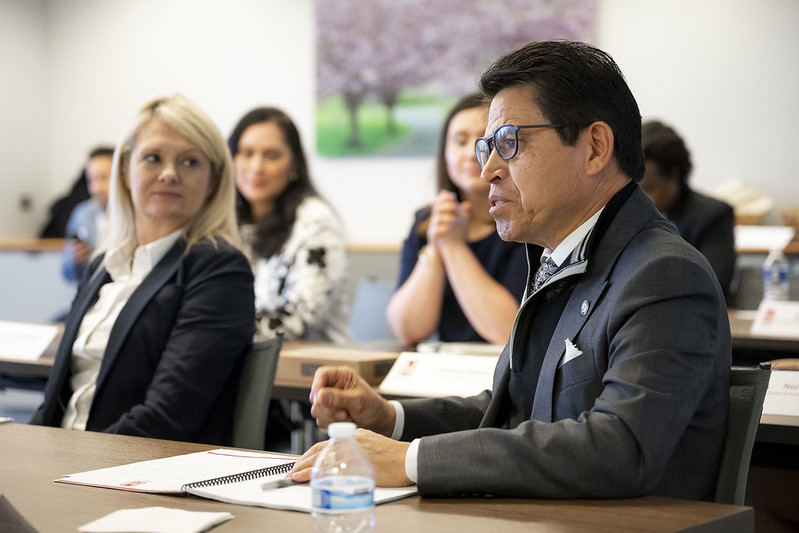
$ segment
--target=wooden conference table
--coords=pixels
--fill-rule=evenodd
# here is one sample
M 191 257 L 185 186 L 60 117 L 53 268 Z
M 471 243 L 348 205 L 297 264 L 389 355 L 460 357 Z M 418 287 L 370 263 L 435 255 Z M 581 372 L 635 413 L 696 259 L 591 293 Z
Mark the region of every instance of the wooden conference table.
M 215 448 L 205 445 L 5 423 L 0 425 L 0 492 L 39 533 L 75 531 L 79 526 L 119 509 L 161 506 L 195 511 L 230 512 L 235 518 L 214 528 L 213 533 L 264 531 L 310 531 L 312 527 L 310 514 L 228 504 L 195 497 L 159 495 L 57 483 L 53 480 L 66 474 Z M 495 533 L 526 531 L 547 532 L 660 532 L 677 531 L 700 532 L 753 532 L 753 509 L 746 507 L 655 497 L 620 500 L 574 500 L 562 501 L 492 498 L 444 499 L 423 499 L 415 496 L 378 506 L 376 512 L 377 532 L 452 532 L 491 531 Z

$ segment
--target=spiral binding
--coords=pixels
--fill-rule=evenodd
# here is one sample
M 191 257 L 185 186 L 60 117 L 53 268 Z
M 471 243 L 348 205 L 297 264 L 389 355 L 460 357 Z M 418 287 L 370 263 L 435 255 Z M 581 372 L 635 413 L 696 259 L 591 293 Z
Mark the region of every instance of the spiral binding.
M 277 474 L 286 473 L 292 469 L 295 463 L 291 462 L 241 473 L 214 478 L 190 483 L 182 485 L 181 490 L 185 492 L 189 489 L 208 487 L 251 480 L 262 477 L 266 477 Z

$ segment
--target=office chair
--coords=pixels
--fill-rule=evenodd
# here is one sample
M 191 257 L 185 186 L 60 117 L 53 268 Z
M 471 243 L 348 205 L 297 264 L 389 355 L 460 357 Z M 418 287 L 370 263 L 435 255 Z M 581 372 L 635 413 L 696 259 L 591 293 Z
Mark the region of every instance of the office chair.
M 350 330 L 355 341 L 368 341 L 390 339 L 395 338 L 386 318 L 386 308 L 395 290 L 395 283 L 369 278 L 362 278 L 358 282 L 353 301 L 349 322 Z
M 750 458 L 771 373 L 767 365 L 760 368 L 733 367 L 730 376 L 730 397 L 727 435 L 723 451 L 722 460 L 716 487 L 715 502 L 743 506 Z
M 263 450 L 270 399 L 276 371 L 278 358 L 283 338 L 281 334 L 272 339 L 254 342 L 245 359 L 240 379 L 233 421 L 233 446 L 243 448 Z

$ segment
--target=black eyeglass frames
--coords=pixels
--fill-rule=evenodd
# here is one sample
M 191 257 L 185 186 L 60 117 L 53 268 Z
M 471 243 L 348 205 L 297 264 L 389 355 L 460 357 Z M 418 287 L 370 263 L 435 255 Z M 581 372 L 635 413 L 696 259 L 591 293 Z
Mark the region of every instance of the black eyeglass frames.
M 518 129 L 525 129 L 559 128 L 563 125 L 544 124 L 540 125 L 521 125 L 519 126 L 507 124 L 501 126 L 495 130 L 491 138 L 478 138 L 475 142 L 475 154 L 481 170 L 487 162 L 493 149 L 496 148 L 499 155 L 503 160 L 508 160 L 513 158 L 518 152 Z

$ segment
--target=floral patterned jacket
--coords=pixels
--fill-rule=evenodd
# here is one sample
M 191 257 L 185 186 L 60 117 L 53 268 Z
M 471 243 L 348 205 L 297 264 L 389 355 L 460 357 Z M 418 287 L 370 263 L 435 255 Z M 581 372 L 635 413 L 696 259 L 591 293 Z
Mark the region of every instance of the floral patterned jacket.
M 252 226 L 242 228 L 246 251 L 253 266 L 257 330 L 256 335 L 261 338 L 271 338 L 282 332 L 285 340 L 302 340 L 344 343 L 350 340 L 348 321 L 349 313 L 346 246 L 343 225 L 334 210 L 319 197 L 312 196 L 304 199 L 298 207 L 297 217 L 290 235 L 281 252 L 269 258 L 254 257 L 251 249 L 253 230 Z

